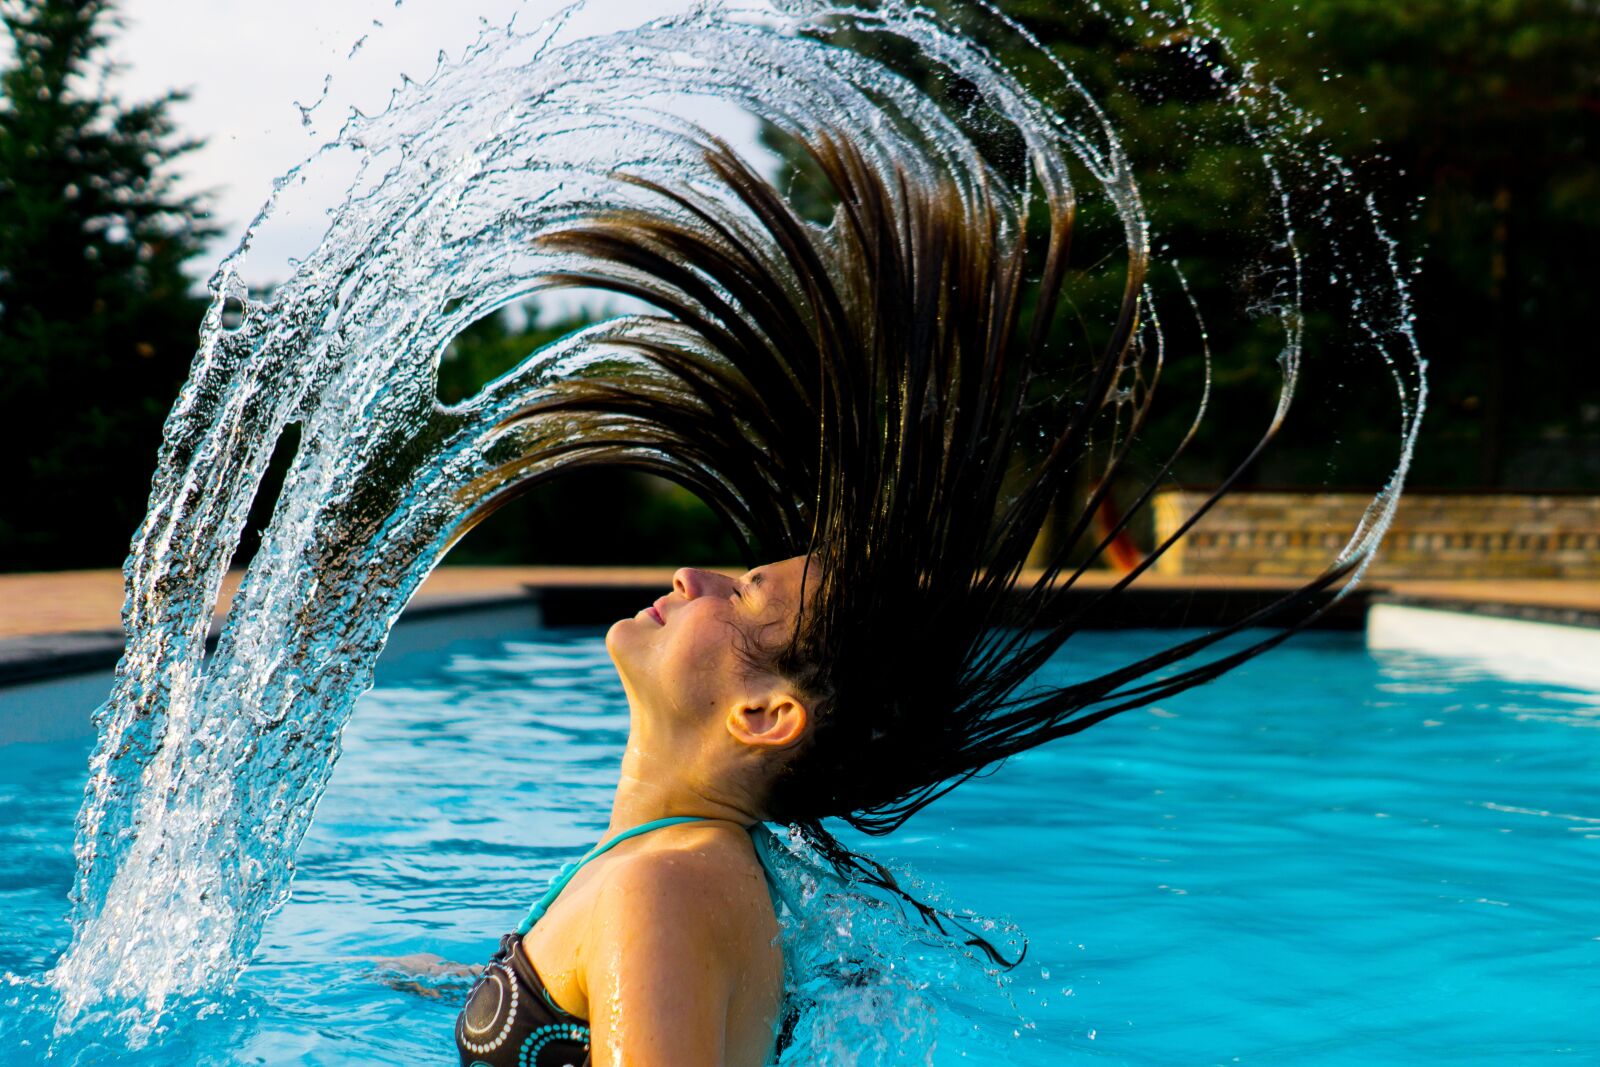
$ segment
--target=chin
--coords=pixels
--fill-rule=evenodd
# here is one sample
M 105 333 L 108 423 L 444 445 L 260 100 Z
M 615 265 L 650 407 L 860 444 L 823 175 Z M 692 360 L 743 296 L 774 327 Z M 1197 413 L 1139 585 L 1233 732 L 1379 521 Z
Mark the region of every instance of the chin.
M 605 647 L 614 662 L 618 662 L 618 657 L 625 647 L 631 644 L 630 638 L 636 637 L 640 621 L 635 616 L 618 620 L 610 625 L 605 637 Z
M 607 650 L 614 658 L 617 650 L 617 646 L 628 623 L 633 620 L 627 619 L 621 619 L 611 624 L 605 635 L 605 646 Z

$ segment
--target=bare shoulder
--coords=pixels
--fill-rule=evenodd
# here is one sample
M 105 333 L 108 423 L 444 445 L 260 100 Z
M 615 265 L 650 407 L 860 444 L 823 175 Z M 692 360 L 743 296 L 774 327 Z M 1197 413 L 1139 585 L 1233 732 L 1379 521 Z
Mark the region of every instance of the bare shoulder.
M 704 827 L 655 838 L 649 845 L 619 856 L 600 873 L 581 963 L 596 1065 L 647 1063 L 744 1065 L 764 1062 L 772 1046 L 773 1024 L 781 1004 L 784 971 L 775 918 L 760 865 L 747 838 L 724 828 Z
M 602 917 L 628 925 L 668 921 L 680 928 L 687 926 L 712 934 L 720 942 L 766 936 L 777 927 L 762 869 L 748 841 L 727 833 L 711 831 L 684 834 L 621 858 L 607 872 L 596 903 Z

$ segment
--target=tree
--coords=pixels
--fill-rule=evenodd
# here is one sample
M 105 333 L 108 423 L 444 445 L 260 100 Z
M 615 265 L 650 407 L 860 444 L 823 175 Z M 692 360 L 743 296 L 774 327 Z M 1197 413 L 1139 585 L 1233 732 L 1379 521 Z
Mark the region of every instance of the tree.
M 110 72 L 101 55 L 115 21 L 112 0 L 0 0 L 0 18 L 14 46 L 13 65 L 0 76 L 0 452 L 7 462 L 0 514 L 0 569 L 38 569 L 119 564 L 143 512 L 163 421 L 194 354 L 203 302 L 192 295 L 183 267 L 215 232 L 206 221 L 206 199 L 178 191 L 174 162 L 199 144 L 178 137 L 168 111 L 180 93 L 133 105 L 95 94 L 93 80 Z
M 1267 0 L 1232 0 L 1216 4 L 1223 29 L 1263 61 L 1265 73 L 1320 117 L 1333 146 L 1396 203 L 1423 202 L 1407 238 L 1424 255 L 1417 300 L 1420 335 L 1433 370 L 1434 401 L 1419 454 L 1418 478 L 1436 483 L 1591 488 L 1600 483 L 1600 394 L 1588 370 L 1586 293 L 1600 286 L 1593 248 L 1600 237 L 1600 25 L 1593 5 L 1563 0 L 1309 0 L 1286 13 Z
M 455 564 L 666 565 L 738 563 L 741 555 L 736 539 L 708 507 L 686 489 L 641 472 L 611 469 L 570 472 L 507 504 L 453 549 L 448 561 Z M 481 319 L 457 336 L 446 349 L 439 368 L 438 393 L 443 403 L 457 403 L 471 396 L 490 381 L 517 366 L 528 354 L 591 323 L 589 315 L 581 313 L 541 323 L 536 305 L 525 305 L 516 316 L 499 311 Z M 517 316 L 527 319 L 520 329 L 514 328 Z
M 1212 481 L 1249 445 L 1276 382 L 1276 337 L 1239 314 L 1252 280 L 1234 268 L 1264 231 L 1250 145 L 1206 67 L 1257 63 L 1257 75 L 1318 120 L 1297 151 L 1338 154 L 1375 195 L 1405 257 L 1421 256 L 1422 274 L 1413 296 L 1433 394 L 1411 481 L 1415 485 L 1592 488 L 1600 478 L 1600 393 L 1588 386 L 1585 293 L 1600 287 L 1594 248 L 1600 233 L 1600 23 L 1589 6 L 1565 0 L 1211 0 L 1197 6 L 1233 47 L 1201 45 L 1192 29 L 1166 21 L 1141 0 L 1065 3 L 1054 0 L 1000 0 L 998 6 L 1034 34 L 1103 103 L 1129 152 L 1159 241 L 1171 241 L 1203 311 L 1223 373 L 1217 402 L 1235 397 L 1234 412 L 1205 423 L 1179 475 L 1189 481 Z M 1307 374 L 1284 433 L 1251 476 L 1261 482 L 1318 485 L 1331 480 L 1371 484 L 1393 464 L 1396 421 L 1386 392 L 1349 392 L 1339 341 L 1339 298 L 1308 278 Z M 1051 82 L 1036 54 L 965 0 L 928 0 L 927 4 L 1015 69 Z M 1088 305 L 1119 278 L 1094 271 L 1095 254 L 1079 255 L 1073 300 Z M 908 57 L 888 57 L 933 93 L 960 93 Z M 1320 197 L 1315 185 L 1296 186 L 1295 159 L 1284 158 L 1287 192 L 1305 208 Z M 1174 366 L 1165 376 L 1162 393 L 1193 392 L 1184 368 Z M 806 190 L 806 165 L 792 147 L 773 141 L 796 170 L 797 188 Z M 1332 435 L 1340 439 L 1337 471 L 1325 467 Z M 1079 225 L 1092 239 L 1098 221 L 1088 213 Z M 812 203 L 807 214 L 825 220 L 829 205 Z M 1365 219 L 1335 219 L 1327 234 Z M 1156 432 L 1184 424 L 1181 410 Z M 1348 379 L 1377 377 L 1362 367 Z

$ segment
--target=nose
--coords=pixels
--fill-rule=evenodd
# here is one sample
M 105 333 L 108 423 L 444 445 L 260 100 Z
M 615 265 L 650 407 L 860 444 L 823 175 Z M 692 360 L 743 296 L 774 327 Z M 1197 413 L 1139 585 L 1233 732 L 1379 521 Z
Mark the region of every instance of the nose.
M 689 600 L 712 594 L 726 594 L 726 590 L 732 586 L 734 580 L 724 574 L 692 567 L 681 567 L 673 575 L 673 591 Z
M 681 567 L 673 574 L 673 587 L 674 591 L 690 601 L 703 594 L 705 587 L 705 581 L 704 572 L 690 567 Z

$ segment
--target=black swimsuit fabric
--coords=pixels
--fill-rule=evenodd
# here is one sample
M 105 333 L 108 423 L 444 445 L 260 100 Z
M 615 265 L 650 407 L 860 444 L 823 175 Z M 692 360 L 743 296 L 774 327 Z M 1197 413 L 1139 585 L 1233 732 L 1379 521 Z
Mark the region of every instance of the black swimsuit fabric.
M 499 948 L 472 989 L 456 1023 L 455 1032 L 461 1067 L 590 1067 L 588 1023 L 560 1009 L 553 1003 L 522 949 L 520 935 L 511 932 L 502 937 Z

